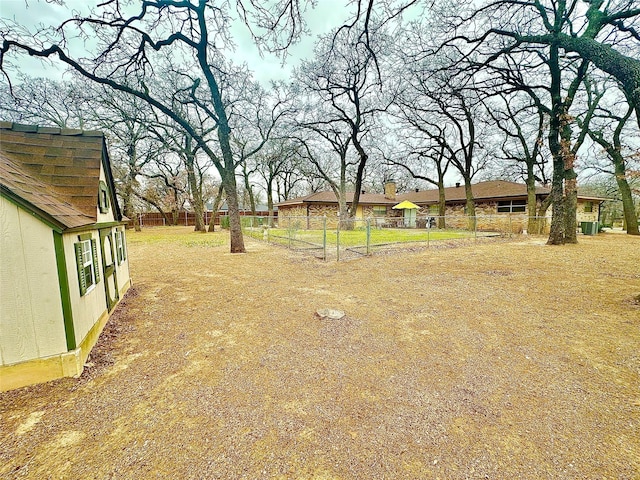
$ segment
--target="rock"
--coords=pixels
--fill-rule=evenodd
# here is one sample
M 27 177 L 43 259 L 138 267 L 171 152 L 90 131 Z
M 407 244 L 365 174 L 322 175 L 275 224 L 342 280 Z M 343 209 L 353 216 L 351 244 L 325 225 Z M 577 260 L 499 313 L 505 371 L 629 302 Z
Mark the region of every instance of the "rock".
M 340 310 L 332 309 L 320 309 L 316 311 L 316 315 L 317 315 L 321 318 L 326 318 L 334 320 L 339 320 L 345 317 L 346 313 Z

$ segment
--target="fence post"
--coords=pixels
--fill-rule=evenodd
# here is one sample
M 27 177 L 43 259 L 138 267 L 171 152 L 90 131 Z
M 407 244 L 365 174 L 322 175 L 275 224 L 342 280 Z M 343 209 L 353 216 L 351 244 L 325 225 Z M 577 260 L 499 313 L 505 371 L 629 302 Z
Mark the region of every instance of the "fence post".
M 511 213 L 509 213 L 509 238 L 513 237 L 512 236 L 512 224 Z
M 370 255 L 370 246 L 371 226 L 371 219 L 369 218 L 367 219 L 366 228 L 366 251 L 367 255 Z
M 327 261 L 327 218 L 325 213 L 323 220 L 323 261 Z
M 340 223 L 341 221 L 339 217 L 338 219 L 336 233 L 336 247 L 337 261 L 339 261 L 340 257 Z

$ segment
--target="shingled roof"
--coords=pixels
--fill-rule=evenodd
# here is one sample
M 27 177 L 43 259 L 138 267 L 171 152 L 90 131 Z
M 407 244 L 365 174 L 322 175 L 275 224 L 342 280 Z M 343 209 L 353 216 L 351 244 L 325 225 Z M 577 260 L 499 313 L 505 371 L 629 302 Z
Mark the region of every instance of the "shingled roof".
M 480 182 L 471 186 L 475 200 L 488 199 L 506 199 L 516 197 L 527 197 L 526 184 L 499 180 Z M 421 204 L 438 203 L 438 189 L 431 189 L 415 192 L 411 192 L 399 195 L 393 200 L 386 198 L 384 194 L 373 194 L 365 193 L 360 196 L 360 204 L 388 205 L 395 205 L 404 200 L 408 200 L 414 203 Z M 336 203 L 337 199 L 333 191 L 322 191 L 306 196 L 292 199 L 276 204 L 280 206 L 287 206 L 299 204 L 320 203 Z M 464 186 L 445 188 L 446 202 L 465 201 L 466 197 Z M 550 193 L 550 189 L 545 187 L 536 187 L 536 194 L 545 196 Z M 347 196 L 346 203 L 351 203 L 353 199 L 353 193 L 349 192 Z
M 471 186 L 474 200 L 491 199 L 507 199 L 515 197 L 526 197 L 527 193 L 526 184 L 500 180 L 478 182 Z M 406 193 L 397 197 L 402 200 L 409 200 L 415 203 L 422 204 L 437 203 L 439 195 L 437 188 L 423 191 Z M 465 187 L 462 185 L 454 187 L 445 187 L 445 197 L 447 202 L 466 201 Z M 551 192 L 549 188 L 536 186 L 536 195 L 547 195 Z
M 101 132 L 41 127 L 17 124 L 9 122 L 0 122 L 0 183 L 3 193 L 27 203 L 35 212 L 63 228 L 73 228 L 97 223 L 97 208 L 101 162 L 108 162 L 104 137 Z M 106 172 L 109 182 L 113 188 L 110 172 Z M 117 219 L 119 215 L 117 204 L 114 213 Z
M 304 204 L 315 203 L 326 204 L 337 203 L 337 198 L 335 194 L 332 190 L 313 193 L 309 195 L 288 200 L 278 203 L 277 206 L 287 206 L 299 204 Z M 399 201 L 386 198 L 384 194 L 362 193 L 359 198 L 359 203 L 362 205 L 395 205 Z M 346 202 L 349 203 L 353 202 L 354 192 L 346 192 Z

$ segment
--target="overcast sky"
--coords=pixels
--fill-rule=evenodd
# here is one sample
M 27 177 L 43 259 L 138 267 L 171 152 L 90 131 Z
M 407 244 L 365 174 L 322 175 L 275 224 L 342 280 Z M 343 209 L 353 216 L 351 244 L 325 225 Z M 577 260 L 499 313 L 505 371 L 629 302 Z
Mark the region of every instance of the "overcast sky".
M 308 10 L 305 16 L 311 35 L 290 49 L 290 54 L 284 67 L 280 58 L 268 54 L 260 55 L 247 30 L 243 25 L 234 26 L 233 33 L 237 48 L 233 55 L 234 60 L 239 63 L 246 62 L 254 72 L 257 79 L 266 84 L 270 80 L 286 79 L 294 66 L 303 58 L 310 58 L 316 37 L 325 33 L 345 22 L 349 13 L 345 6 L 346 0 L 320 0 L 316 8 Z M 39 27 L 57 25 L 70 17 L 71 10 L 83 12 L 88 11 L 87 5 L 96 5 L 103 0 L 65 0 L 64 6 L 49 3 L 45 0 L 0 0 L 0 16 L 4 20 L 14 20 L 20 25 L 34 31 Z M 56 68 L 35 59 L 21 58 L 17 68 L 19 72 L 35 77 L 62 78 L 63 67 Z

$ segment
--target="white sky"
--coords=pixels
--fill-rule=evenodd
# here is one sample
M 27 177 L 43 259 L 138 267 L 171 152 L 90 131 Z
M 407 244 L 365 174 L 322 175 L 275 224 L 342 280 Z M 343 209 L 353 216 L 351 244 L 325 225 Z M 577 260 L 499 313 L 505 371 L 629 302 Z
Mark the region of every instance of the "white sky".
M 311 35 L 302 39 L 300 43 L 291 48 L 287 63 L 283 66 L 281 59 L 266 53 L 261 56 L 244 25 L 234 25 L 232 30 L 237 47 L 232 56 L 237 63 L 246 62 L 254 73 L 257 80 L 266 83 L 271 80 L 283 80 L 287 78 L 292 69 L 301 59 L 310 57 L 317 37 L 344 23 L 348 16 L 348 11 L 345 0 L 320 0 L 315 8 L 307 11 L 305 16 Z M 71 17 L 71 10 L 87 12 L 87 5 L 97 5 L 101 0 L 65 0 L 64 6 L 49 3 L 45 0 L 0 0 L 0 17 L 4 20 L 14 20 L 20 25 L 34 31 L 43 26 L 59 25 L 63 21 Z M 24 57 L 19 59 L 17 71 L 35 77 L 47 77 L 53 79 L 61 79 L 64 66 L 53 66 L 49 63 L 43 64 L 40 60 Z

